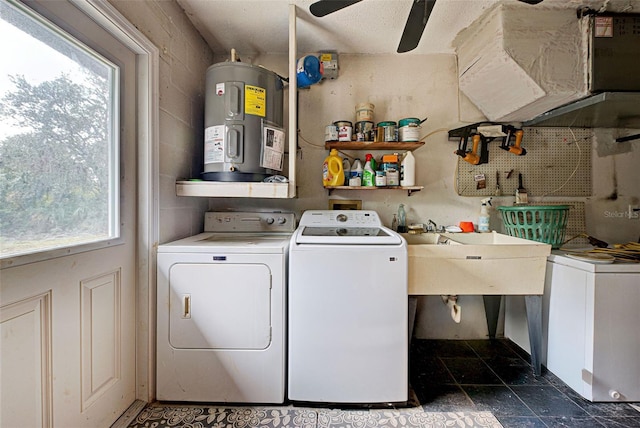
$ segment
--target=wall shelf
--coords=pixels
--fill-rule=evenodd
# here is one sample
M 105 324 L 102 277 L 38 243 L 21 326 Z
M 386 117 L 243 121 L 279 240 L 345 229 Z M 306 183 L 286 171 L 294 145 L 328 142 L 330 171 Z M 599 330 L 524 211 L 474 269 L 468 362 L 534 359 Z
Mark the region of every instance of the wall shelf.
M 422 147 L 425 143 L 421 141 L 417 142 L 325 142 L 325 148 L 328 150 L 332 149 L 343 150 L 408 150 L 412 151 Z
M 325 148 L 329 150 L 331 149 L 344 150 L 383 150 L 396 151 L 403 150 L 412 151 L 421 147 L 425 144 L 422 140 L 417 142 L 325 142 Z M 368 191 L 377 190 L 405 190 L 409 196 L 418 191 L 422 190 L 424 186 L 324 186 L 328 191 L 330 196 L 334 190 L 364 190 Z
M 324 186 L 329 192 L 329 196 L 335 190 L 363 190 L 367 191 L 386 190 L 403 190 L 407 191 L 409 197 L 410 195 L 421 190 L 425 187 L 423 186 Z
M 207 197 L 231 197 L 276 198 L 291 198 L 291 193 L 289 187 L 290 183 L 274 183 L 252 182 L 224 182 L 202 181 L 176 181 L 176 192 L 177 196 Z

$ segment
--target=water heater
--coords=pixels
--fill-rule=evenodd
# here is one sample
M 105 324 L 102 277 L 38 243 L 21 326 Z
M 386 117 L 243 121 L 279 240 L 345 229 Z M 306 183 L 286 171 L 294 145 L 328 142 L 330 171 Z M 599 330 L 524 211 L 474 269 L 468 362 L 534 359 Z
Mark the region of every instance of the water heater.
M 283 82 L 277 74 L 262 67 L 239 62 L 224 62 L 212 65 L 207 69 L 206 80 L 204 158 L 204 166 L 203 179 L 211 181 L 242 182 L 262 181 L 266 177 L 276 174 L 282 170 L 285 142 L 285 134 L 283 124 Z

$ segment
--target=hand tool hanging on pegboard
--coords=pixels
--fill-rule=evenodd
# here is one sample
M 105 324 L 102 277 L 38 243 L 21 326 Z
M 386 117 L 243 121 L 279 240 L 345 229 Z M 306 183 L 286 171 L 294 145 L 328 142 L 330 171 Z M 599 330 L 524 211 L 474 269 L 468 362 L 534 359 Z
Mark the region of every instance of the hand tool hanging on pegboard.
M 526 149 L 522 148 L 521 146 L 524 134 L 522 129 L 517 129 L 512 126 L 508 125 L 503 127 L 507 135 L 502 139 L 502 142 L 500 148 L 504 150 L 519 156 L 523 156 L 527 153 Z
M 479 123 L 471 125 L 451 130 L 447 133 L 450 140 L 456 139 L 458 142 L 458 149 L 454 153 L 470 164 L 477 165 L 488 163 L 489 156 L 488 143 L 494 139 L 493 137 L 485 137 L 479 130 L 479 125 L 485 124 L 487 123 Z M 471 148 L 467 148 L 470 136 L 472 140 L 472 144 Z
M 487 163 L 488 159 L 488 154 L 487 141 L 483 141 L 483 137 L 479 134 L 472 134 L 472 146 L 471 150 L 467 150 L 467 142 L 468 138 L 461 137 L 458 148 L 454 153 L 459 156 L 465 161 L 473 165 L 477 165 Z M 480 154 L 478 154 L 478 150 L 480 147 Z

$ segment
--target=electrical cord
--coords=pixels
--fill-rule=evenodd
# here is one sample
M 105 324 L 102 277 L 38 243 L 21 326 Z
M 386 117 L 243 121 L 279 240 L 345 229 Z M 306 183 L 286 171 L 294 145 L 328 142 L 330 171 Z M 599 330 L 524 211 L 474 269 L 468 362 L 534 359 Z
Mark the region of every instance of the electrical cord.
M 565 187 L 568 183 L 573 177 L 579 168 L 582 156 L 582 151 L 580 147 L 579 143 L 572 129 L 569 127 L 568 129 L 573 137 L 573 141 L 578 151 L 578 159 L 575 167 L 572 172 L 562 185 L 555 189 L 540 196 L 541 200 L 547 196 L 555 193 Z
M 321 145 L 312 143 L 302 136 L 302 135 L 299 129 L 297 133 L 297 134 L 299 138 L 307 144 L 313 147 L 323 149 L 321 150 L 325 150 L 325 148 L 324 144 Z
M 440 132 L 448 132 L 448 129 L 446 128 L 439 128 L 435 130 L 434 130 L 420 138 L 419 141 L 422 141 L 434 134 Z

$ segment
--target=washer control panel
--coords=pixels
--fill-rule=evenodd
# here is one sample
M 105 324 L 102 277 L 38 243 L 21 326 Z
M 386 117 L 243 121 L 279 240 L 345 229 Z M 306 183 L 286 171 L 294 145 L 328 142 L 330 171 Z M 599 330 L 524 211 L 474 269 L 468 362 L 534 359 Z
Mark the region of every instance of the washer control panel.
M 205 213 L 205 219 L 204 232 L 263 232 L 267 233 L 288 232 L 292 232 L 296 229 L 295 213 L 283 212 L 275 211 L 277 212 L 209 212 Z
M 329 227 L 333 226 L 350 227 L 380 227 L 382 224 L 378 215 L 375 211 L 367 210 L 308 210 L 303 213 L 300 222 L 301 226 L 321 226 Z

